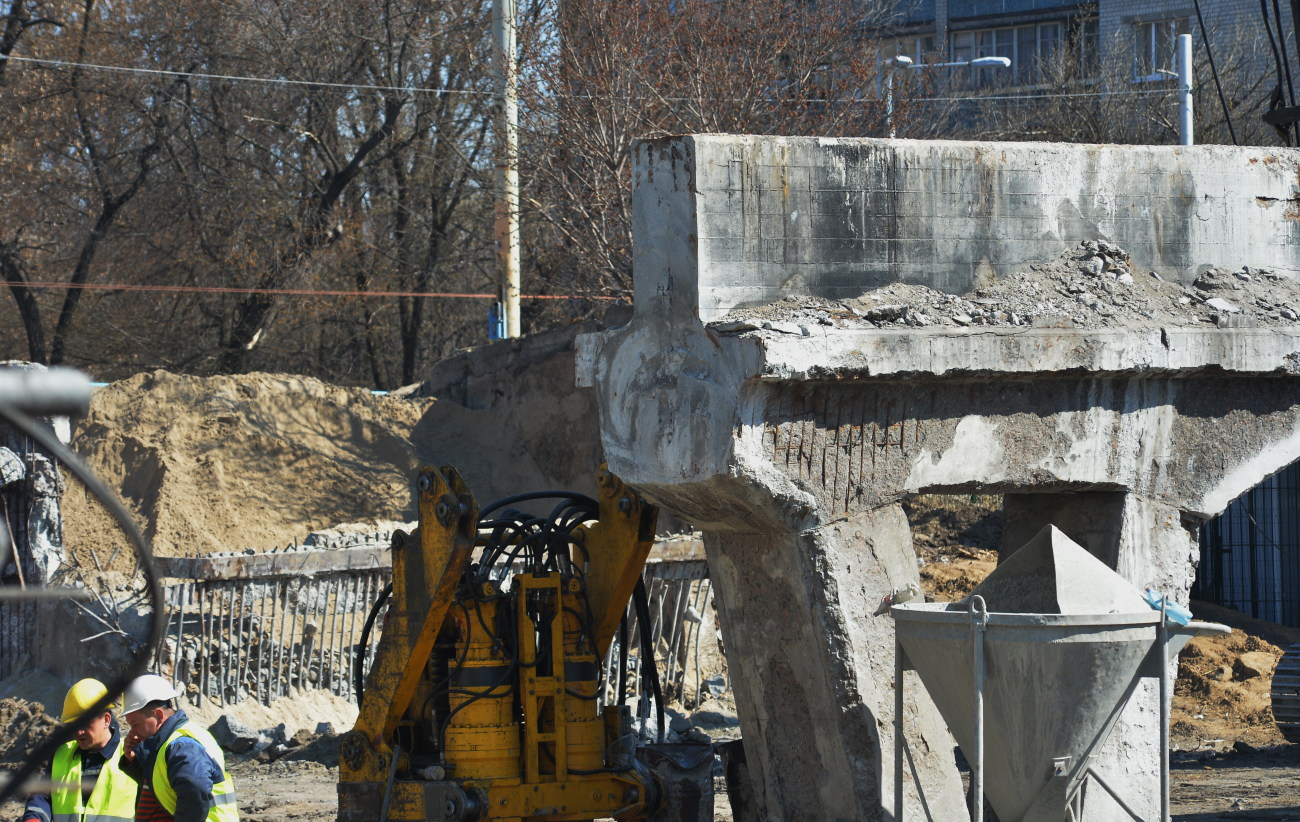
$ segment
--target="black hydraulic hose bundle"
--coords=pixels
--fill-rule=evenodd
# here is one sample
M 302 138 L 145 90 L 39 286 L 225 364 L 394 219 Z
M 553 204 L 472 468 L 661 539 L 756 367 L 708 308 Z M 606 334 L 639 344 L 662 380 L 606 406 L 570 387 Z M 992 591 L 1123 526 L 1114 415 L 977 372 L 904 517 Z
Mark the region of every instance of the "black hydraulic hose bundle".
M 503 580 L 520 559 L 531 573 L 568 572 L 580 577 L 583 570 L 573 562 L 572 549 L 576 547 L 585 557 L 587 548 L 573 537 L 573 532 L 583 523 L 598 516 L 599 504 L 592 497 L 572 492 L 539 491 L 505 497 L 481 509 L 478 527 L 483 549 L 474 565 L 466 570 L 466 580 L 473 582 L 476 591 L 495 577 Z M 665 707 L 655 658 L 647 590 L 643 579 L 638 579 L 632 598 L 638 628 L 642 688 L 654 700 L 659 742 L 664 738 Z M 375 624 L 394 587 L 389 583 L 380 593 L 365 621 L 354 661 L 354 688 L 359 705 L 364 694 L 365 665 Z M 626 699 L 626 680 L 630 641 L 628 621 L 626 616 L 620 623 L 618 641 L 619 668 L 617 680 L 617 700 L 621 705 Z M 561 499 L 546 518 L 511 509 L 514 504 L 544 499 Z M 594 631 L 588 602 L 585 614 L 575 614 L 589 635 Z M 512 675 L 520 665 L 517 643 L 512 643 L 514 660 L 507 671 Z M 451 717 L 446 716 L 439 730 L 440 737 Z M 488 630 L 494 641 L 500 641 L 493 630 Z
M 644 680 L 650 683 L 651 688 L 656 707 L 656 715 L 659 743 L 664 741 L 664 723 L 665 711 L 657 668 L 654 657 L 653 639 L 651 632 L 647 592 L 643 577 L 638 579 L 633 597 L 642 647 L 642 675 Z

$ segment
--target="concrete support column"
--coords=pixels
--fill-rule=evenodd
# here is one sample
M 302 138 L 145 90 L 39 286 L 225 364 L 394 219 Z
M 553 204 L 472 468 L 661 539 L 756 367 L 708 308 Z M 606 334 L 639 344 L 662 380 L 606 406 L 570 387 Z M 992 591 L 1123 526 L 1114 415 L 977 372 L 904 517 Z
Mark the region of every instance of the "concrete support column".
M 893 810 L 893 625 L 888 615 L 872 616 L 881 599 L 898 586 L 919 581 L 909 526 L 899 505 L 891 505 L 805 532 L 707 532 L 705 543 L 724 628 L 755 799 L 771 822 L 888 821 L 898 819 Z M 919 682 L 909 672 L 905 820 L 951 820 L 964 818 L 961 786 L 953 761 L 951 739 Z
M 1150 586 L 1168 595 L 1172 601 L 1186 605 L 1199 555 L 1195 523 L 1185 519 L 1173 508 L 1126 492 L 1094 492 L 1073 494 L 1005 494 L 1003 552 L 1012 552 L 1042 527 L 1052 523 L 1140 589 Z M 1160 734 L 1169 717 L 1159 715 L 1158 682 L 1149 679 L 1142 682 L 1100 752 L 1094 767 L 1143 818 L 1159 818 Z M 1103 791 L 1092 787 L 1087 791 L 1083 822 L 1107 822 L 1131 818 Z M 1170 663 L 1171 678 L 1176 673 L 1176 661 Z

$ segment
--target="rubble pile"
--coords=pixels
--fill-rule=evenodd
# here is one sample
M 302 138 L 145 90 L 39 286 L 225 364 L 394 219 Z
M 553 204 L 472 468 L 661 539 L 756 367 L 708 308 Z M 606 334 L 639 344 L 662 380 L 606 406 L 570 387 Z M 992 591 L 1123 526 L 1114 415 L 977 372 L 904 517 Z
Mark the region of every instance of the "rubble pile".
M 1027 269 L 961 296 L 943 293 L 922 285 L 893 283 L 850 300 L 836 301 L 810 297 L 786 298 L 765 306 L 738 308 L 709 326 L 722 333 L 765 330 L 809 336 L 818 325 L 844 329 L 948 327 L 1030 327 L 1131 328 L 1177 326 L 1252 327 L 1300 324 L 1300 283 L 1282 274 L 1245 265 L 1235 269 L 1211 268 L 1201 273 L 1190 287 L 1164 279 L 1157 272 L 1138 268 L 1122 248 L 1104 240 L 1088 240 L 1047 263 L 1027 265 Z
M 13 770 L 31 754 L 59 724 L 57 716 L 47 713 L 44 705 L 15 697 L 0 699 L 0 746 L 0 771 Z

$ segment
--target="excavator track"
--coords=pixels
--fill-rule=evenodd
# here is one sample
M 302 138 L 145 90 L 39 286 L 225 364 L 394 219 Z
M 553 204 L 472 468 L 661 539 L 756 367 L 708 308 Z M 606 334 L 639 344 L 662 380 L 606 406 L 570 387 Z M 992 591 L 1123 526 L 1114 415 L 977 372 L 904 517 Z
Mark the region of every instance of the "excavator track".
M 1300 743 L 1300 642 L 1289 647 L 1278 662 L 1273 675 L 1271 690 L 1271 703 L 1275 722 L 1279 730 L 1289 742 Z

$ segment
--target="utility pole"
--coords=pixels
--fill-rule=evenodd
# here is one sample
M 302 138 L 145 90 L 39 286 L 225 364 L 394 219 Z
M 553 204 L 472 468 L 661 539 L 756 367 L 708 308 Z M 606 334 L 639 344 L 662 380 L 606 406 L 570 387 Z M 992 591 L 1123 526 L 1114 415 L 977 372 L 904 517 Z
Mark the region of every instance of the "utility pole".
M 515 338 L 520 337 L 520 257 L 519 222 L 517 63 L 516 27 L 517 21 L 517 0 L 493 0 L 494 58 L 497 85 L 496 118 L 496 197 L 494 235 L 498 265 L 500 302 L 498 316 L 504 337 Z

